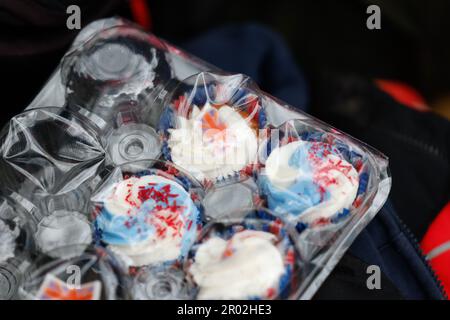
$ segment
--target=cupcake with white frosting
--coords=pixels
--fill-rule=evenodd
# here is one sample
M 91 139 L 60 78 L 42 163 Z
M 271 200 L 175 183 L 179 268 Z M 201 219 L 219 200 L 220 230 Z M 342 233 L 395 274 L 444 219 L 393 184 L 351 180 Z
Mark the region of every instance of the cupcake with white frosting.
M 222 219 L 214 222 L 205 228 L 206 232 L 191 250 L 186 268 L 192 282 L 196 288 L 196 299 L 263 299 L 292 298 L 295 291 L 294 275 L 298 272 L 298 256 L 291 238 L 281 221 L 249 218 L 241 219 Z
M 174 93 L 175 99 L 170 102 L 161 119 L 160 126 L 164 134 L 165 142 L 163 151 L 166 158 L 187 171 L 200 181 L 211 181 L 215 183 L 245 174 L 250 173 L 257 159 L 258 139 L 258 128 L 265 126 L 264 113 L 258 97 L 245 87 L 247 79 L 241 75 L 219 77 L 211 74 L 202 73 L 194 77 L 195 85 L 184 90 L 180 88 Z

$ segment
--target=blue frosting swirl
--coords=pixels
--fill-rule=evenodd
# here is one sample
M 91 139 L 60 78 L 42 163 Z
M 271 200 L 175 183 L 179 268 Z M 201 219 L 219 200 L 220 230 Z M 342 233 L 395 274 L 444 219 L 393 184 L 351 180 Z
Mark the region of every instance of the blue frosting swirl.
M 174 213 L 181 211 L 182 219 L 184 222 L 182 229 L 182 244 L 181 253 L 186 254 L 190 246 L 195 241 L 199 220 L 199 210 L 194 203 L 187 192 L 181 186 L 173 182 L 169 184 L 157 182 L 159 183 L 146 186 L 140 189 L 144 192 L 147 191 L 163 193 L 166 192 L 169 196 L 159 200 L 158 197 L 146 198 L 141 205 L 132 209 L 128 215 L 125 212 L 115 213 L 107 209 L 107 199 L 100 213 L 96 218 L 95 225 L 102 241 L 111 245 L 131 245 L 143 242 L 154 236 L 158 231 L 155 225 L 151 223 L 151 215 L 159 213 L 158 207 L 162 210 L 169 210 L 173 207 Z M 170 192 L 165 191 L 168 185 L 170 186 Z
M 260 189 L 267 199 L 268 208 L 277 214 L 283 217 L 289 217 L 297 219 L 303 213 L 307 210 L 331 199 L 330 191 L 313 179 L 314 173 L 317 169 L 317 165 L 311 158 L 311 154 L 320 162 L 326 163 L 328 156 L 333 155 L 343 159 L 338 149 L 328 144 L 317 142 L 305 142 L 295 149 L 287 160 L 287 165 L 304 173 L 300 175 L 288 186 L 284 188 L 276 185 L 271 182 L 268 176 L 262 175 L 258 178 Z M 337 212 L 334 214 L 338 215 L 344 211 L 348 213 L 348 208 L 342 208 L 342 212 Z

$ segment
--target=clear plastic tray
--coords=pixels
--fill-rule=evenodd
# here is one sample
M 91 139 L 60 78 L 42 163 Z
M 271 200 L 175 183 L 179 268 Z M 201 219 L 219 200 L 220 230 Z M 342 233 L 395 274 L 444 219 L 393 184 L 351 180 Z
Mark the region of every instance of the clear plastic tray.
M 0 189 L 0 239 L 6 239 L 0 249 L 0 298 L 51 299 L 56 298 L 126 299 L 310 299 L 360 232 L 378 212 L 386 200 L 391 186 L 387 157 L 371 147 L 260 90 L 257 85 L 245 75 L 227 73 L 195 57 L 117 17 L 93 22 L 81 31 L 48 82 L 24 112 L 11 119 L 1 133 L 0 177 L 4 183 Z M 71 290 L 62 271 L 67 266 L 82 268 L 81 291 Z M 58 294 L 44 294 L 53 285 L 63 286 Z M 239 277 L 248 277 L 247 281 L 238 281 Z

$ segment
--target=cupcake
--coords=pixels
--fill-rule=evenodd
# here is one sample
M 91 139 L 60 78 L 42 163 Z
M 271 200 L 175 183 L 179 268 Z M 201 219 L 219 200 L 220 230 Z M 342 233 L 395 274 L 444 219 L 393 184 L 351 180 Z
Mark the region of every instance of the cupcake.
M 143 172 L 105 186 L 92 199 L 97 205 L 99 212 L 96 216 L 94 221 L 99 239 L 112 251 L 122 257 L 129 266 L 138 266 L 150 265 L 174 261 L 184 256 L 195 239 L 200 225 L 200 213 L 199 209 L 191 198 L 191 195 L 179 181 L 155 172 Z
M 205 235 L 193 248 L 186 268 L 189 275 L 196 288 L 196 299 L 260 299 L 293 298 L 291 292 L 295 292 L 295 275 L 297 271 L 298 256 L 293 243 L 289 235 L 280 220 L 270 220 L 245 218 L 233 220 L 234 219 L 216 221 L 210 226 Z
M 296 223 L 301 222 L 308 225 L 318 225 L 336 221 L 349 213 L 349 210 L 357 196 L 359 185 L 359 175 L 354 166 L 346 160 L 336 146 L 322 141 L 309 141 L 289 139 L 287 143 L 272 150 L 266 160 L 264 171 L 260 178 L 260 186 L 267 199 L 268 208 L 288 221 Z
M 204 182 L 209 181 L 215 183 L 245 174 L 249 172 L 257 159 L 257 130 L 265 124 L 264 115 L 259 99 L 251 90 L 245 87 L 247 79 L 240 75 L 221 77 L 207 73 L 202 73 L 187 81 L 195 81 L 193 87 L 185 88 L 181 86 L 174 93 L 175 98 L 163 114 L 160 125 L 165 137 L 165 147 L 163 151 L 167 160 L 173 161 L 177 165 L 183 168 L 199 180 Z

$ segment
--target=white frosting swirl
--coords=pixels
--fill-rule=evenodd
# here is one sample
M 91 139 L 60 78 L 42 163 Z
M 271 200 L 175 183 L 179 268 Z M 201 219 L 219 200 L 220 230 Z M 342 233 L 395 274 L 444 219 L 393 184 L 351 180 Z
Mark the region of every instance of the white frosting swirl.
M 273 150 L 267 160 L 265 166 L 265 171 L 269 180 L 272 196 L 269 200 L 269 205 L 272 210 L 279 212 L 288 212 L 287 218 L 299 219 L 310 224 L 318 219 L 332 217 L 346 209 L 350 208 L 357 195 L 359 180 L 358 172 L 349 162 L 337 155 L 330 145 L 316 142 L 308 142 L 299 140 Z M 321 198 L 318 203 L 307 208 L 300 212 L 294 212 L 301 207 L 295 205 L 297 199 L 300 204 L 302 199 L 315 197 Z M 318 190 L 322 190 L 322 195 L 314 195 Z M 293 156 L 297 151 L 301 155 L 297 158 Z M 300 188 L 298 183 L 302 183 Z M 296 193 L 299 193 L 297 198 Z
M 103 205 L 103 209 L 96 219 L 98 227 L 102 230 L 102 240 L 109 244 L 109 248 L 123 258 L 128 265 L 139 266 L 168 261 L 176 259 L 188 250 L 189 245 L 194 241 L 197 230 L 198 211 L 190 197 L 189 193 L 180 185 L 166 178 L 155 175 L 148 175 L 139 177 L 132 177 L 114 184 L 105 190 L 100 196 Z
M 195 105 L 189 119 L 178 115 L 178 128 L 169 130 L 170 136 L 168 140 L 168 145 L 171 151 L 172 161 L 187 170 L 199 180 L 206 179 L 212 180 L 233 175 L 247 165 L 255 161 L 257 152 L 257 138 L 255 132 L 241 115 L 231 107 L 226 105 L 216 108 L 206 104 L 201 110 Z M 247 118 L 251 119 L 256 115 L 252 114 Z
M 237 233 L 228 241 L 218 237 L 212 237 L 199 246 L 195 256 L 195 261 L 190 268 L 190 272 L 200 289 L 198 295 L 198 299 L 245 299 L 253 297 L 265 297 L 270 289 L 274 289 L 278 286 L 280 279 L 284 272 L 284 264 L 282 255 L 273 242 L 277 239 L 273 234 L 261 231 L 247 230 Z

